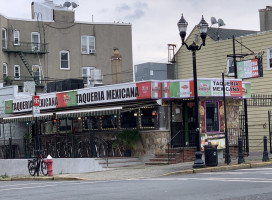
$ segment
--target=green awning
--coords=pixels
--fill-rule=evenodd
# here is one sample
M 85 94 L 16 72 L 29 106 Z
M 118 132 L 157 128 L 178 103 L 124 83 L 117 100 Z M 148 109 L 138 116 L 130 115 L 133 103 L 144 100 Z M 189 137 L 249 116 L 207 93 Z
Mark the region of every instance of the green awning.
M 123 107 L 106 107 L 108 108 L 88 109 L 72 110 L 60 112 L 56 112 L 56 115 L 57 119 L 70 118 L 82 117 L 95 116 L 112 115 L 116 114 L 117 116 L 122 108 Z M 27 122 L 35 120 L 35 116 L 34 118 L 32 114 L 27 114 L 23 115 L 11 115 L 3 118 L 3 122 L 5 123 L 18 122 Z M 41 113 L 37 120 L 51 120 L 52 118 L 53 112 L 49 112 L 51 113 Z
M 35 116 L 34 118 L 32 114 L 29 114 L 25 115 L 15 115 L 4 117 L 3 120 L 4 123 L 19 122 L 26 122 L 35 120 Z M 43 113 L 45 114 L 40 114 L 40 117 L 36 118 L 39 120 L 48 120 L 52 118 L 53 113 Z
M 57 112 L 56 115 L 58 119 L 69 118 L 80 117 L 97 116 L 110 115 L 119 114 L 122 107 L 109 107 L 111 108 L 106 108 L 92 109 L 86 110 L 88 109 L 82 110 L 84 109 L 80 110 L 67 111 L 61 112 Z

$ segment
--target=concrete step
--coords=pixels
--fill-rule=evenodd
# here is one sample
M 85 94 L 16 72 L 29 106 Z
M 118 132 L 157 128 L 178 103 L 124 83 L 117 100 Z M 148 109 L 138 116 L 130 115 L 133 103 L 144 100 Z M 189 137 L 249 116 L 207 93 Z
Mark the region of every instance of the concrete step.
M 158 161 L 154 162 L 146 162 L 145 165 L 167 165 L 168 163 L 168 161 Z
M 163 161 L 164 162 L 168 162 L 168 158 L 152 158 L 151 157 L 150 162 L 159 162 Z M 175 158 L 169 158 L 170 162 L 172 160 L 175 160 Z
M 168 158 L 168 153 L 159 153 L 154 155 L 156 156 L 154 157 L 159 158 Z M 169 157 L 171 158 L 172 157 L 173 159 L 174 156 L 180 154 L 178 153 L 169 153 Z

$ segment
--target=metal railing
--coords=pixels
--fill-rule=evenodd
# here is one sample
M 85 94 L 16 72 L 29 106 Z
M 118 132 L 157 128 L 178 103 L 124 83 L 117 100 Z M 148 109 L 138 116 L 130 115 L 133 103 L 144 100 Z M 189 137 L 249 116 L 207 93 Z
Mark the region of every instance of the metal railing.
M 184 161 L 184 149 L 187 147 L 192 147 L 196 146 L 196 132 L 194 131 L 188 131 L 188 141 L 186 145 L 185 139 L 185 135 L 186 131 L 180 130 L 174 135 L 168 143 L 168 151 L 167 149 L 168 157 L 168 164 L 170 164 L 170 161 L 174 158 L 175 158 L 178 152 L 182 152 L 183 154 L 183 163 Z M 175 139 L 179 137 L 179 142 L 177 142 L 173 143 L 174 140 L 177 140 Z M 171 147 L 171 151 L 170 149 Z
M 38 135 L 39 151 L 45 156 L 50 155 L 55 158 L 105 158 L 108 167 L 108 160 L 109 156 L 114 157 L 124 156 L 123 151 L 119 148 L 114 147 L 112 139 L 109 141 L 104 139 L 98 135 L 96 136 L 89 133 L 85 134 L 71 134 L 67 133 L 67 134 Z M 30 158 L 36 156 L 35 141 L 36 138 L 32 138 L 28 141 L 25 139 L 10 139 L 0 140 L 0 159 Z
M 40 53 L 45 54 L 43 53 L 48 53 L 48 44 L 46 43 L 41 43 L 23 42 L 18 43 L 20 44 L 15 45 L 13 41 L 2 41 L 2 44 L 6 43 L 5 44 L 5 46 L 2 48 L 4 52 L 18 52 L 31 53 L 35 54 Z M 5 47 L 6 45 L 6 48 Z

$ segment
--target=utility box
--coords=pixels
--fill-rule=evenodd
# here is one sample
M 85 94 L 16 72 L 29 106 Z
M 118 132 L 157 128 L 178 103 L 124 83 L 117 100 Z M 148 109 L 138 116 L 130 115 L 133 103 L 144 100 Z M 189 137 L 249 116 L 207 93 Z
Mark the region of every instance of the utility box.
M 204 146 L 205 158 L 205 165 L 208 166 L 217 166 L 218 164 L 218 158 L 217 145 L 211 145 L 209 142 L 209 144 Z

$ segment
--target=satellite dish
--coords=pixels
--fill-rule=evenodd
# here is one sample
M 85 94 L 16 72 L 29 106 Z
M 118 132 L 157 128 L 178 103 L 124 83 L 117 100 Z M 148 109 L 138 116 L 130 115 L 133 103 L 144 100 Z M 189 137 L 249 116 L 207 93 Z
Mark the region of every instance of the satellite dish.
M 220 27 L 225 25 L 224 21 L 223 20 L 219 18 L 218 21 L 218 26 Z
M 72 4 L 68 1 L 66 1 L 63 5 L 63 7 L 65 7 L 69 8 L 71 5 Z
M 74 2 L 71 3 L 73 8 L 75 8 L 79 6 L 79 5 Z
M 211 17 L 211 25 L 218 23 L 215 17 Z

